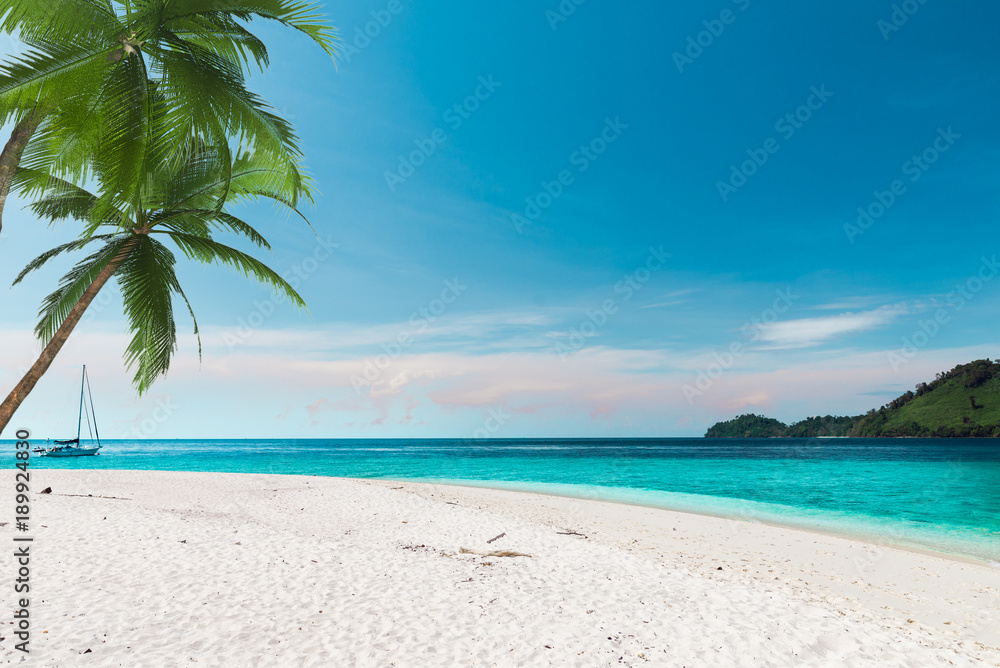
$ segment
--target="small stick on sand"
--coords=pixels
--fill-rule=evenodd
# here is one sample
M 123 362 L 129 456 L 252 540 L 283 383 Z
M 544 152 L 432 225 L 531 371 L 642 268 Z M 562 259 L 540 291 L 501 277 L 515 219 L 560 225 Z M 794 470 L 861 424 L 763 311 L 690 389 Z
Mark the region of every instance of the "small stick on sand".
M 493 557 L 530 557 L 533 555 L 507 550 L 498 550 L 487 552 L 476 551 L 461 547 L 460 549 L 460 553 L 465 554 L 472 554 L 480 556 Z
M 562 535 L 581 536 L 585 538 L 587 538 L 588 537 L 584 534 L 577 532 L 574 530 L 569 530 L 565 532 L 557 532 L 558 535 Z
M 505 532 L 504 532 L 486 541 L 488 544 L 492 543 L 500 538 L 504 537 L 506 535 Z

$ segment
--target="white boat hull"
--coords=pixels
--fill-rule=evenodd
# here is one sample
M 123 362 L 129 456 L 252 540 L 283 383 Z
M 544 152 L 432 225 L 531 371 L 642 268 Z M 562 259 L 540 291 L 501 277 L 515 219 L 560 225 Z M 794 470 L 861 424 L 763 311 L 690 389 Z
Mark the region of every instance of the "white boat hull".
M 44 451 L 40 456 L 59 457 L 67 457 L 90 456 L 98 454 L 99 447 L 90 448 L 72 447 L 65 447 L 63 448 L 57 448 Z

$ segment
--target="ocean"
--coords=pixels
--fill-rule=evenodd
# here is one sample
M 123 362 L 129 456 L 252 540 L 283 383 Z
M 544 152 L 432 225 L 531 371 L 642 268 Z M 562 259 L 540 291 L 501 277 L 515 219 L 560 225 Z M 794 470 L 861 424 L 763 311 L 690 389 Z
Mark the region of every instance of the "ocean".
M 656 507 L 801 528 L 974 558 L 1000 565 L 1000 441 L 992 439 L 750 439 L 654 438 L 629 439 L 523 439 L 451 440 L 106 440 L 100 456 L 69 459 L 31 457 L 31 468 L 130 469 L 318 475 L 436 482 L 535 492 Z M 2 443 L 13 467 L 13 441 Z

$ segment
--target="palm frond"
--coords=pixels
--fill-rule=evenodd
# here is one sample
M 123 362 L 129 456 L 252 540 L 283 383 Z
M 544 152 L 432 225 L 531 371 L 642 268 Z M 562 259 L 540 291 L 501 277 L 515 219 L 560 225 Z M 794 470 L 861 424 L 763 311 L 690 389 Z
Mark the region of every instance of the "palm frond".
M 57 193 L 67 193 L 77 191 L 94 197 L 86 190 L 69 181 L 53 176 L 47 171 L 24 166 L 20 166 L 16 171 L 11 183 L 11 191 L 17 193 L 26 198 L 32 198 Z
M 205 238 L 211 238 L 211 229 L 225 230 L 243 236 L 257 246 L 270 250 L 270 244 L 257 230 L 244 221 L 229 213 L 212 210 L 192 209 L 158 213 L 150 217 L 149 224 L 159 228 Z
M 285 155 L 289 161 L 297 160 L 302 154 L 299 140 L 290 123 L 276 114 L 260 97 L 246 89 L 242 74 L 226 61 L 203 50 L 190 49 L 186 51 L 164 51 L 152 66 L 154 74 L 161 81 L 157 90 L 164 96 L 166 140 L 177 146 L 188 140 L 200 129 L 234 138 L 236 144 L 250 144 L 259 150 Z M 190 94 L 194 90 L 200 91 L 197 96 Z
M 144 235 L 138 235 L 138 244 L 116 273 L 131 337 L 125 353 L 126 368 L 135 370 L 133 385 L 140 395 L 147 391 L 154 381 L 168 370 L 171 357 L 176 349 L 176 327 L 173 315 L 172 293 L 181 291 L 174 270 L 176 260 L 171 252 L 161 243 Z
M 99 50 L 46 42 L 28 50 L 0 64 L 0 123 L 7 123 L 23 110 L 32 108 L 39 103 L 44 107 L 51 106 L 68 98 L 87 93 L 94 80 L 99 78 L 99 73 L 105 66 L 105 53 Z
M 228 197 L 229 183 L 231 177 L 232 163 L 228 143 L 223 137 L 214 142 L 195 140 L 186 143 L 183 149 L 176 152 L 174 160 L 164 170 L 163 209 L 182 209 L 209 208 L 220 210 Z
M 147 173 L 142 169 L 150 159 L 148 148 L 155 100 L 151 93 L 143 59 L 135 57 L 123 58 L 111 71 L 101 92 L 102 104 L 102 140 L 94 158 L 95 168 L 101 183 L 101 189 L 121 208 L 135 205 L 134 199 L 138 186 Z
M 177 291 L 184 301 L 193 322 L 193 333 L 196 337 L 198 345 L 198 352 L 199 362 L 201 362 L 203 353 L 202 342 L 200 338 L 200 333 L 196 317 L 192 307 L 186 295 L 178 282 L 177 287 Z
M 228 15 L 246 21 L 258 18 L 276 21 L 285 25 L 306 35 L 332 57 L 337 56 L 336 43 L 338 39 L 332 27 L 327 23 L 318 3 L 283 0 L 216 0 L 212 3 L 209 11 Z M 191 17 L 205 11 L 204 2 L 200 0 L 176 0 L 163 15 L 164 21 L 168 24 L 172 21 Z
M 171 21 L 168 28 L 164 28 L 163 33 L 175 39 L 194 44 L 234 63 L 240 63 L 249 71 L 252 61 L 261 72 L 269 63 L 267 48 L 263 42 L 235 20 L 224 14 L 218 13 L 214 14 L 207 13 Z
M 169 236 L 187 257 L 206 264 L 212 263 L 231 266 L 247 276 L 272 287 L 278 295 L 284 295 L 293 303 L 302 308 L 306 307 L 304 300 L 284 278 L 258 260 L 240 251 L 217 242 L 211 239 L 188 234 L 172 230 L 163 230 L 162 234 Z
M 271 246 L 267 240 L 253 227 L 239 218 L 226 212 L 215 212 L 212 217 L 213 222 L 215 222 L 219 228 L 228 228 L 228 230 L 245 237 L 257 246 L 270 250 Z
M 89 181 L 92 170 L 92 157 L 100 140 L 100 115 L 93 112 L 91 105 L 83 98 L 65 99 L 56 108 L 48 107 L 42 121 L 32 135 L 21 157 L 19 167 L 47 173 L 79 184 Z
M 246 151 L 240 148 L 232 162 L 214 166 L 197 164 L 182 167 L 178 172 L 178 182 L 169 200 L 172 207 L 181 208 L 208 208 L 212 206 L 211 202 L 244 202 L 263 198 L 270 199 L 302 215 L 296 210 L 300 197 L 312 201 L 311 182 L 307 174 L 303 173 L 296 162 L 287 160 L 284 156 L 262 151 Z M 219 154 L 205 154 L 205 158 L 209 160 L 222 158 Z
M 80 233 L 81 238 L 90 238 L 102 227 L 109 227 L 119 230 L 128 229 L 128 214 L 115 206 L 115 203 L 108 198 L 100 198 L 71 182 L 35 169 L 20 167 L 15 173 L 11 187 L 12 191 L 34 200 L 28 205 L 35 214 L 51 223 L 68 218 L 81 221 L 85 224 Z
M 71 218 L 77 220 L 89 220 L 97 199 L 85 191 L 78 190 L 54 193 L 41 197 L 32 202 L 28 207 L 40 218 L 53 221 Z
M 0 31 L 18 35 L 24 42 L 43 38 L 64 43 L 80 42 L 98 36 L 113 36 L 121 30 L 121 25 L 109 0 L 5 0 L 0 21 Z
M 61 280 L 56 290 L 45 298 L 39 312 L 40 319 L 35 328 L 35 335 L 46 345 L 65 320 L 71 310 L 80 300 L 86 290 L 128 241 L 133 235 L 116 235 L 107 238 L 107 244 L 74 266 Z
M 106 240 L 112 239 L 115 235 L 100 235 L 87 238 L 74 240 L 74 241 L 58 246 L 43 253 L 31 261 L 21 271 L 15 279 L 11 286 L 19 284 L 28 274 L 42 267 L 51 259 L 65 252 L 70 252 L 81 249 L 93 241 Z

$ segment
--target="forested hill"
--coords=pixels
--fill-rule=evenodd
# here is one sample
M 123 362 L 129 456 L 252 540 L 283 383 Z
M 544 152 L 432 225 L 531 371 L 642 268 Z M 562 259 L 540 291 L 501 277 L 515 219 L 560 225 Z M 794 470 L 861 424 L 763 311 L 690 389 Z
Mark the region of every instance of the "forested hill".
M 919 383 L 914 391 L 908 391 L 880 408 L 870 410 L 866 415 L 813 417 L 788 425 L 774 419 L 752 414 L 742 415 L 731 420 L 717 423 L 707 430 L 706 437 L 808 437 L 831 436 L 882 437 L 918 436 L 923 437 L 1000 437 L 1000 361 L 995 362 L 985 359 L 958 366 L 948 372 L 940 373 L 930 383 Z
M 790 426 L 775 419 L 753 414 L 744 414 L 731 420 L 717 423 L 708 430 L 705 436 L 713 438 L 794 437 L 846 436 L 850 427 L 862 417 L 817 416 L 807 418 Z
M 782 437 L 787 435 L 788 425 L 775 419 L 753 414 L 745 414 L 728 421 L 718 422 L 708 429 L 705 436 L 711 438 L 740 438 L 763 437 Z

